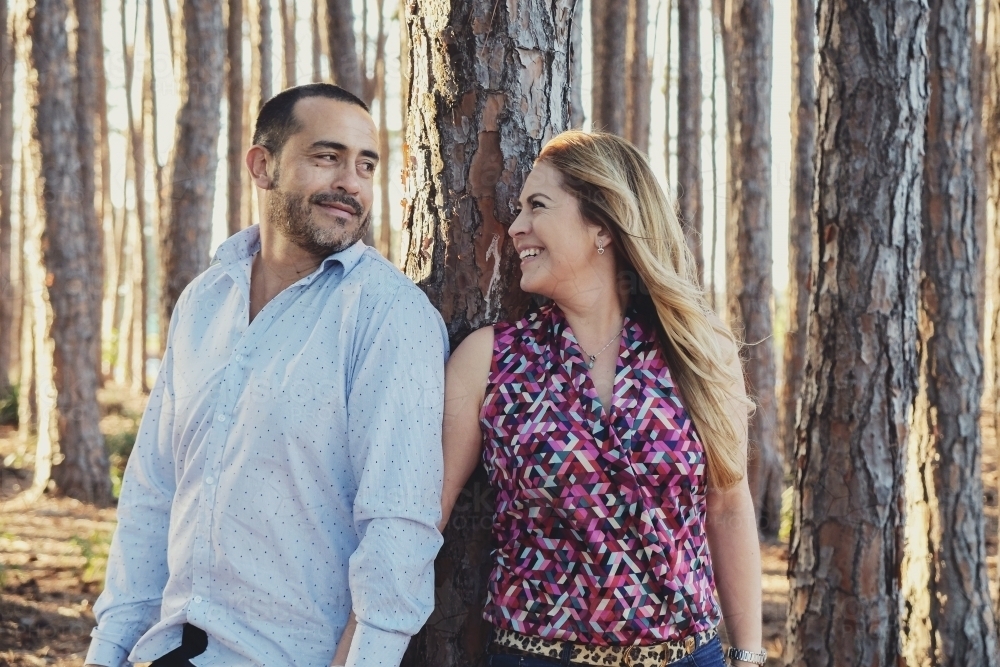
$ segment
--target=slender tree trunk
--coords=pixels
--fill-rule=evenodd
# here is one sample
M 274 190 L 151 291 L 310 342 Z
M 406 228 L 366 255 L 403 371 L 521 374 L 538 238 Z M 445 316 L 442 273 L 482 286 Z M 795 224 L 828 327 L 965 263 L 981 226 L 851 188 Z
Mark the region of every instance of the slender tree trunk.
M 408 202 L 403 225 L 404 271 L 422 287 L 443 316 L 454 345 L 474 329 L 504 317 L 520 316 L 529 301 L 518 287 L 517 256 L 504 227 L 514 219 L 514 203 L 535 157 L 547 140 L 570 125 L 572 65 L 568 58 L 573 0 L 557 0 L 548 6 L 490 0 L 453 0 L 449 3 L 406 5 L 406 30 L 411 48 L 408 74 L 410 115 L 404 143 L 409 147 Z M 489 632 L 481 612 L 490 565 L 492 500 L 482 468 L 472 477 L 464 497 L 475 501 L 458 505 L 445 534 L 445 543 L 436 563 L 436 607 L 424 630 L 413 640 L 403 664 L 409 666 L 464 667 L 481 666 Z
M 99 49 L 97 54 L 98 66 L 97 70 L 98 84 L 98 118 L 100 125 L 100 217 L 103 233 L 104 288 L 102 295 L 101 339 L 103 348 L 110 350 L 113 343 L 115 321 L 114 317 L 117 300 L 118 250 L 118 231 L 116 227 L 111 196 L 111 177 L 107 95 L 107 85 L 104 64 L 104 49 Z M 103 380 L 110 379 L 112 371 L 111 356 L 102 349 L 101 370 Z
M 176 72 L 180 69 L 178 60 L 180 56 L 177 52 L 174 26 L 176 18 L 171 9 L 171 0 L 163 0 L 164 12 L 166 19 L 166 24 L 168 35 L 168 43 L 171 60 L 172 70 Z
M 258 0 L 258 34 L 259 40 L 257 46 L 260 65 L 260 87 L 261 105 L 273 96 L 273 41 L 271 25 L 271 0 Z
M 677 103 L 678 119 L 677 148 L 677 198 L 680 217 L 684 228 L 688 246 L 694 256 L 696 274 L 700 284 L 705 286 L 703 242 L 703 222 L 701 150 L 702 81 L 699 16 L 700 12 L 699 0 L 678 0 L 679 74 Z
M 162 326 L 166 329 L 175 304 L 185 286 L 208 265 L 216 170 L 218 159 L 217 146 L 221 123 L 219 102 L 223 91 L 225 34 L 220 3 L 204 0 L 185 0 L 183 7 L 185 75 L 172 159 L 170 208 L 169 219 L 161 236 Z
M 673 0 L 666 0 L 666 62 L 664 72 L 664 145 L 665 173 L 668 197 L 676 197 L 676 184 L 671 181 L 671 121 L 673 64 L 672 43 L 672 36 L 674 24 L 673 16 L 674 12 Z
M 626 116 L 626 40 L 621 38 L 628 33 L 628 13 L 629 3 L 624 0 L 591 0 L 592 54 L 592 124 L 594 129 L 624 136 Z
M 243 186 L 244 156 L 246 149 L 244 118 L 243 43 L 243 0 L 228 0 L 227 53 L 227 87 L 228 103 L 227 142 L 227 229 L 230 236 L 238 232 L 244 227 L 244 215 L 242 201 Z
M 66 29 L 68 9 L 65 0 L 37 0 L 32 15 L 32 63 L 37 76 L 34 113 L 35 133 L 39 155 L 45 230 L 41 239 L 51 317 L 50 331 L 52 356 L 42 355 L 45 365 L 52 364 L 55 376 L 58 444 L 53 447 L 52 477 L 63 494 L 97 504 L 107 504 L 111 498 L 108 461 L 99 427 L 100 416 L 96 396 L 100 377 L 93 352 L 94 340 L 99 334 L 99 321 L 93 305 L 91 281 L 101 278 L 89 275 L 94 230 L 82 210 L 93 208 L 93 200 L 83 202 L 78 180 L 81 167 L 74 94 Z
M 312 82 L 319 82 L 323 81 L 321 65 L 322 50 L 323 40 L 321 34 L 321 26 L 324 24 L 321 22 L 320 11 L 321 4 L 320 0 L 312 0 L 312 7 L 310 19 L 312 44 Z
M 787 463 L 794 459 L 796 408 L 802 389 L 807 333 L 809 295 L 812 289 L 810 273 L 812 234 L 812 210 L 816 129 L 816 104 L 814 75 L 815 59 L 815 0 L 793 0 L 793 32 L 792 65 L 793 72 L 791 116 L 793 156 L 789 232 L 789 279 L 788 292 L 789 322 L 784 344 L 783 372 L 784 376 L 779 403 L 780 439 Z
M 626 45 L 626 66 L 628 74 L 625 82 L 626 90 L 625 136 L 643 153 L 648 153 L 651 106 L 650 96 L 651 90 L 650 64 L 648 58 L 647 40 L 648 20 L 648 0 L 628 0 L 628 11 Z
M 13 177 L 13 148 L 14 144 L 13 117 L 14 67 L 12 34 L 8 27 L 8 4 L 6 0 L 0 0 L 0 60 L 3 64 L 0 68 L 0 398 L 10 392 L 10 379 L 12 355 L 14 342 L 14 277 L 12 273 L 11 239 L 12 235 L 12 218 L 11 213 Z
M 364 97 L 364 79 L 360 68 L 354 28 L 354 17 L 351 0 L 327 0 L 327 36 L 332 77 L 337 85 L 360 97 Z
M 283 88 L 295 86 L 297 81 L 296 66 L 296 42 L 295 29 L 297 17 L 295 0 L 280 0 L 280 8 L 282 32 L 283 62 Z
M 378 24 L 378 40 L 376 52 L 376 74 L 379 109 L 379 151 L 381 158 L 379 165 L 380 203 L 380 228 L 379 249 L 383 256 L 391 262 L 393 258 L 392 239 L 390 200 L 390 147 L 387 114 L 387 90 L 385 48 L 387 39 L 384 16 L 384 0 L 377 0 L 376 4 L 379 15 Z
M 769 0 L 731 0 L 731 19 L 740 29 L 726 31 L 733 57 L 726 64 L 729 114 L 728 141 L 730 155 L 729 168 L 727 231 L 727 300 L 731 323 L 742 330 L 747 343 L 746 374 L 749 387 L 757 406 L 750 422 L 749 440 L 752 451 L 748 466 L 750 487 L 762 536 L 773 538 L 777 536 L 780 520 L 783 467 L 777 444 L 774 347 L 771 308 L 771 153 L 770 116 L 772 7 Z
M 917 270 L 921 247 L 921 198 L 923 139 L 926 108 L 926 4 L 915 0 L 887 0 L 876 5 L 858 0 L 820 0 L 818 7 L 819 60 L 816 188 L 813 203 L 816 220 L 804 388 L 796 443 L 794 518 L 789 564 L 790 584 L 787 656 L 792 667 L 842 667 L 902 664 L 900 623 L 905 463 L 910 411 L 917 386 Z
M 18 418 L 18 438 L 21 445 L 26 445 L 31 435 L 37 432 L 38 419 L 36 383 L 36 363 L 34 325 L 34 305 L 43 288 L 40 251 L 37 240 L 41 222 L 35 209 L 37 200 L 34 190 L 37 180 L 37 173 L 31 158 L 31 141 L 29 123 L 22 123 L 20 135 L 20 164 L 21 180 L 19 188 L 19 219 L 21 247 L 21 265 L 20 280 L 23 297 L 20 339 L 21 372 L 19 377 Z M 24 45 L 29 39 L 22 37 L 19 41 L 19 59 L 23 62 L 27 61 L 26 53 L 30 47 Z M 14 25 L 21 23 L 22 15 L 15 18 Z M 47 470 L 44 477 L 47 484 L 49 474 Z
M 584 0 L 574 0 L 571 18 L 571 36 L 570 49 L 571 75 L 571 127 L 575 129 L 582 129 L 586 116 L 583 104 L 582 93 L 582 81 L 584 56 L 583 45 L 583 16 Z
M 713 22 L 712 59 L 711 63 L 712 79 L 710 101 L 711 112 L 710 121 L 711 126 L 710 135 L 711 173 L 712 185 L 710 255 L 708 283 L 710 287 L 710 303 L 714 311 L 718 312 L 717 295 L 718 287 L 716 283 L 716 261 L 718 234 L 718 211 L 719 187 L 717 150 L 718 136 L 718 108 L 717 99 L 718 77 L 718 54 L 721 31 L 720 26 L 721 18 L 713 8 L 712 14 Z
M 990 598 L 985 546 L 979 418 L 983 368 L 979 344 L 979 316 L 976 299 L 975 187 L 972 126 L 976 122 L 971 79 L 975 40 L 975 0 L 931 0 L 928 30 L 929 84 L 922 206 L 922 249 L 919 321 L 919 380 L 907 466 L 906 492 L 907 498 L 903 569 L 903 653 L 909 666 L 984 667 L 998 663 L 996 630 Z

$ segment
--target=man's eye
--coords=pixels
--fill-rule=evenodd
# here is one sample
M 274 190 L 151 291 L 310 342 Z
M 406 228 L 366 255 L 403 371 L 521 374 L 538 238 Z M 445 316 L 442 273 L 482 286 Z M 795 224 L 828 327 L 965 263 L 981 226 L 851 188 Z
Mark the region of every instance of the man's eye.
M 338 157 L 334 154 L 323 154 L 318 157 L 322 160 L 331 161 L 335 161 Z
M 377 166 L 373 163 L 363 163 L 362 166 L 363 169 L 368 172 L 371 173 L 375 172 Z

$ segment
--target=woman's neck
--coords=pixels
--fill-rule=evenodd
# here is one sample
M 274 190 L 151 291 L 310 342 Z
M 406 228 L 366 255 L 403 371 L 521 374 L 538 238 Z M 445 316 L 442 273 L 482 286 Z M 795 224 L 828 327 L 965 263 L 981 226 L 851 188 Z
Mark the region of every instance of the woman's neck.
M 563 313 L 579 344 L 589 353 L 595 352 L 622 329 L 627 302 L 615 289 L 607 289 L 585 294 L 579 294 L 574 298 L 562 300 L 558 299 L 554 301 Z

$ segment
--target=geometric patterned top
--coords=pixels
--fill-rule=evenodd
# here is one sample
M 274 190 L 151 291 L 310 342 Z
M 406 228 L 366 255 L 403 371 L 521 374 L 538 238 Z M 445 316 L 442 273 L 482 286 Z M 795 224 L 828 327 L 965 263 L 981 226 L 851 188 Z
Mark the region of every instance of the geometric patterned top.
M 653 330 L 647 332 L 630 312 L 620 344 L 611 409 L 605 413 L 589 375 L 580 346 L 558 306 L 536 308 L 522 321 L 494 325 L 495 343 L 488 385 L 480 418 L 485 437 L 483 459 L 496 498 L 492 530 L 496 545 L 484 618 L 502 628 L 540 637 L 598 645 L 650 644 L 679 639 L 715 627 L 721 621 L 705 528 L 706 457 L 691 420 L 680 401 Z

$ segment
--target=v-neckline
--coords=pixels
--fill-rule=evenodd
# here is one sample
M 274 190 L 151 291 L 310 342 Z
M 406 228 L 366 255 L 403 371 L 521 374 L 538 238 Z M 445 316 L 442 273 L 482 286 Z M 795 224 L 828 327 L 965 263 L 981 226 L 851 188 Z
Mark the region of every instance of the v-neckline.
M 626 310 L 621 332 L 620 332 L 610 399 L 606 407 L 601 400 L 589 368 L 584 360 L 585 354 L 565 316 L 557 306 L 553 305 L 553 310 L 557 318 L 557 337 L 563 339 L 559 346 L 561 360 L 571 379 L 579 373 L 582 380 L 578 388 L 582 398 L 588 401 L 587 410 L 589 418 L 598 426 L 610 429 L 613 424 L 616 404 L 616 398 L 619 394 L 619 383 L 623 378 L 624 358 L 628 345 L 626 339 L 634 322 Z

